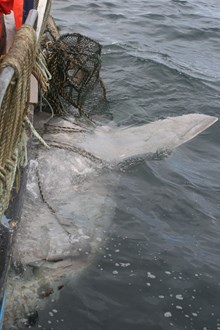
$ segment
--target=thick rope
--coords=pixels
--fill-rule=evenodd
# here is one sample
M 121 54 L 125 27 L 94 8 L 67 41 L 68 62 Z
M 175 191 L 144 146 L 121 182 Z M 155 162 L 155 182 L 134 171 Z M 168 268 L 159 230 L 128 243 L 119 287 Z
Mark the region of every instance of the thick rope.
M 36 35 L 34 30 L 31 26 L 23 25 L 16 33 L 13 44 L 9 51 L 4 57 L 0 65 L 0 72 L 3 68 L 10 67 L 14 68 L 14 74 L 3 99 L 0 111 L 0 218 L 7 207 L 10 199 L 10 194 L 15 178 L 15 174 L 19 163 L 20 166 L 22 156 L 21 151 L 18 146 L 22 138 L 24 130 L 24 121 L 28 111 L 30 91 L 30 78 L 36 57 Z M 22 153 L 25 147 L 22 145 Z

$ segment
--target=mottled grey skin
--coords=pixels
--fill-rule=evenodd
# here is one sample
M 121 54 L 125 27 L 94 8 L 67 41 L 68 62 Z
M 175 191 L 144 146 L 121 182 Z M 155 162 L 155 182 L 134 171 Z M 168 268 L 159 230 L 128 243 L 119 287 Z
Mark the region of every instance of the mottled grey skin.
M 42 146 L 35 149 L 33 158 L 30 162 L 28 180 L 22 219 L 17 234 L 14 246 L 13 261 L 14 265 L 22 270 L 18 276 L 12 269 L 9 279 L 8 294 L 5 316 L 5 329 L 19 329 L 19 325 L 23 323 L 23 319 L 27 313 L 40 307 L 46 302 L 47 297 L 51 292 L 54 296 L 59 292 L 58 287 L 68 281 L 73 281 L 94 259 L 105 237 L 114 215 L 115 203 L 113 193 L 118 181 L 118 172 L 114 171 L 114 167 L 126 160 L 151 153 L 170 151 L 181 144 L 189 140 L 214 123 L 217 118 L 203 115 L 185 115 L 187 116 L 176 117 L 138 127 L 122 128 L 106 126 L 93 129 L 75 123 L 74 119 L 70 117 L 66 120 L 60 119 L 52 119 L 49 123 L 50 130 L 43 137 L 50 146 L 50 150 Z M 65 127 L 61 132 L 58 127 Z

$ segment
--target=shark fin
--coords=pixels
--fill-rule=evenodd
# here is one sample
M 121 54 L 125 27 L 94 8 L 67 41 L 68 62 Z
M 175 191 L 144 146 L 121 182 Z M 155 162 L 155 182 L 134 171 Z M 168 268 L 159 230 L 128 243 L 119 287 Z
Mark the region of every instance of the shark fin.
M 219 119 L 216 117 L 200 114 L 187 114 L 182 116 L 172 117 L 139 126 L 120 128 L 122 127 L 115 127 L 103 126 L 96 128 L 94 132 L 86 135 L 86 136 L 78 145 L 95 156 L 105 161 L 118 163 L 135 156 L 143 156 L 147 154 L 152 154 L 160 152 L 169 152 L 184 143 L 190 140 L 209 127 Z

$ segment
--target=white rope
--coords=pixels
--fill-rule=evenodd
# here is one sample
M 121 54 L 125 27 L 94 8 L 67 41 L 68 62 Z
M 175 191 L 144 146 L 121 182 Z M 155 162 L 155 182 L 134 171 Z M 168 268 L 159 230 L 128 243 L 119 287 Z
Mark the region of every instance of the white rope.
M 34 127 L 27 116 L 26 115 L 25 120 L 26 122 L 30 128 L 32 133 L 46 148 L 50 149 L 50 147 L 39 134 Z

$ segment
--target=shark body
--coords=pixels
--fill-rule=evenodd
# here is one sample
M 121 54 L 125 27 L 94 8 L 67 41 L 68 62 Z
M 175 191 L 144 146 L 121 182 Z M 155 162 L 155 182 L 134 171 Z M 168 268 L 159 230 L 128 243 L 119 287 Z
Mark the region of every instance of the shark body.
M 8 292 L 14 292 L 8 295 L 5 314 L 5 329 L 16 328 L 23 325 L 25 315 L 43 304 L 51 293 L 56 294 L 60 286 L 67 280 L 73 281 L 93 260 L 105 238 L 114 216 L 115 204 L 113 193 L 118 181 L 119 172 L 114 170 L 119 164 L 139 157 L 170 152 L 180 145 L 188 141 L 212 125 L 218 118 L 200 114 L 190 114 L 177 117 L 173 117 L 136 127 L 129 127 L 99 126 L 92 129 L 78 123 L 71 116 L 65 119 L 53 118 L 47 124 L 48 131 L 44 134 L 44 138 L 51 148 L 37 147 L 30 163 L 23 213 L 20 226 L 18 230 L 14 246 L 13 263 L 16 267 L 22 270 L 18 275 L 12 271 L 9 279 Z

